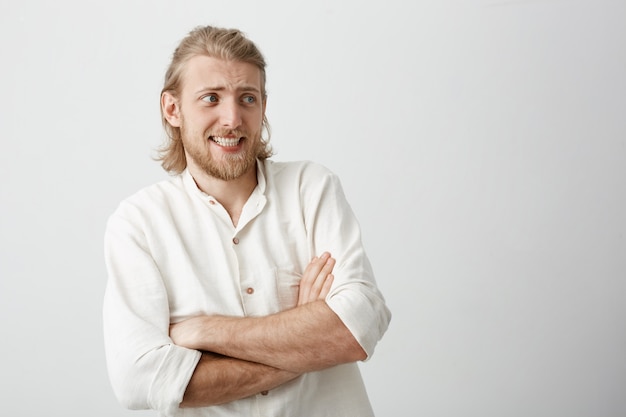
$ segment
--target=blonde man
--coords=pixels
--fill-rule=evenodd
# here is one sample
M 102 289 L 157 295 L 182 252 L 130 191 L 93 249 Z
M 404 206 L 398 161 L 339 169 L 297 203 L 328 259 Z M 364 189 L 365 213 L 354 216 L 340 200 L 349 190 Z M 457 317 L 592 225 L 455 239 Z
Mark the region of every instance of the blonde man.
M 110 217 L 105 236 L 105 256 L 109 276 L 104 303 L 105 346 L 111 382 L 119 401 L 130 409 L 157 409 L 162 416 L 373 416 L 357 363 L 370 357 L 387 328 L 391 315 L 377 286 L 361 240 L 359 226 L 344 195 L 338 177 L 322 166 L 308 162 L 275 162 L 270 160 L 269 127 L 266 117 L 265 62 L 260 50 L 239 30 L 209 27 L 197 27 L 184 38 L 174 53 L 161 96 L 162 119 L 169 140 L 160 153 L 162 164 L 173 178 L 148 187 L 123 201 Z

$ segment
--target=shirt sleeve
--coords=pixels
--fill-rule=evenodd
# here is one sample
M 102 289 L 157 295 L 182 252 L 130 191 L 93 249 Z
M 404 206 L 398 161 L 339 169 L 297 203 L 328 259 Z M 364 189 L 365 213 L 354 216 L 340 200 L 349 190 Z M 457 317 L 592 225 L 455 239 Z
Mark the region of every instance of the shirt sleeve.
M 305 215 L 310 232 L 310 244 L 316 254 L 328 250 L 337 261 L 333 273 L 335 277 L 332 288 L 326 299 L 327 304 L 340 318 L 367 354 L 366 360 L 370 358 L 377 344 L 387 330 L 391 317 L 391 313 L 387 306 L 384 298 L 377 286 L 372 268 L 362 242 L 360 226 L 346 198 L 339 180 L 337 176 L 324 168 L 318 167 L 321 171 L 315 172 L 315 181 L 307 181 L 308 185 L 302 195 L 305 202 Z
M 145 232 L 146 220 L 135 207 L 124 202 L 108 220 L 105 235 L 105 260 L 108 273 L 108 280 L 103 303 L 103 325 L 107 366 L 113 390 L 121 404 L 130 409 L 158 409 L 162 415 L 173 415 L 177 410 L 189 381 L 201 356 L 200 352 L 175 345 L 169 337 L 170 317 L 166 289 L 158 269 L 151 255 Z

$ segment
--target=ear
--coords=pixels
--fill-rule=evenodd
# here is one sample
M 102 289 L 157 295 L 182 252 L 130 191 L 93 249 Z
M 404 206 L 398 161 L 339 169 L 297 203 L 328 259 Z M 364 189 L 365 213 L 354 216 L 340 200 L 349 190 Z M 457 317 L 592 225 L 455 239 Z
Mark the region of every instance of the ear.
M 265 117 L 266 111 L 267 99 L 267 95 L 263 98 L 262 103 L 262 113 L 263 117 Z
M 180 111 L 180 104 L 178 99 L 170 92 L 167 91 L 162 93 L 161 98 L 161 106 L 162 112 L 164 117 L 171 126 L 176 127 L 180 127 L 180 122 L 181 118 Z

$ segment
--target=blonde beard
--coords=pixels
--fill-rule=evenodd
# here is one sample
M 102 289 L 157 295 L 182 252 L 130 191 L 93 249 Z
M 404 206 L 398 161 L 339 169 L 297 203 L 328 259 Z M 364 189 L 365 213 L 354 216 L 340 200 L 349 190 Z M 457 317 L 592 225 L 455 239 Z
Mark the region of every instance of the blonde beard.
M 193 135 L 186 131 L 184 121 L 181 120 L 181 137 L 186 153 L 187 157 L 192 159 L 196 165 L 206 173 L 214 178 L 226 181 L 237 179 L 246 173 L 255 166 L 257 157 L 263 153 L 265 145 L 261 139 L 261 131 L 259 130 L 250 136 L 246 136 L 246 141 L 252 141 L 252 147 L 245 149 L 244 153 L 239 153 L 232 155 L 225 155 L 219 160 L 215 160 L 208 149 L 208 146 L 199 146 L 197 142 L 187 139 Z

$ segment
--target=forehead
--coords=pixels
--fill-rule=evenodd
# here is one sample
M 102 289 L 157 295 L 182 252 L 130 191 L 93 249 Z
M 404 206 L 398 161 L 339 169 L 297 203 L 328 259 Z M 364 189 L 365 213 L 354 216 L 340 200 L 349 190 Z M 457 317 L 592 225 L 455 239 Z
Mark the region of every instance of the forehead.
M 262 92 L 262 81 L 261 70 L 253 64 L 240 61 L 226 60 L 200 55 L 190 58 L 185 65 L 182 82 L 183 90 L 189 91 L 190 90 L 195 91 L 211 89 L 229 90 L 254 89 Z

